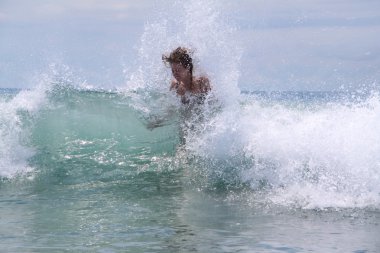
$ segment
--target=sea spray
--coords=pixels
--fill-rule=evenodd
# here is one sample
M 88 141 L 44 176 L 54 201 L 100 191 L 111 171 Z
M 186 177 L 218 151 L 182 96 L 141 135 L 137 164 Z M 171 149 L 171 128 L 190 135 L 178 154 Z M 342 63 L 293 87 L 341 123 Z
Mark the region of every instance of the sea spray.
M 36 153 L 36 147 L 33 143 L 33 132 L 41 110 L 45 109 L 51 105 L 51 98 L 53 91 L 62 88 L 66 89 L 74 84 L 82 84 L 72 73 L 69 67 L 63 64 L 52 63 L 48 67 L 45 73 L 36 74 L 32 79 L 36 84 L 33 88 L 20 90 L 7 99 L 1 100 L 0 129 L 0 136 L 2 137 L 0 143 L 0 177 L 11 178 L 17 175 L 21 175 L 34 170 L 30 164 L 30 160 Z
M 380 206 L 380 190 L 379 186 L 380 174 L 380 150 L 378 129 L 380 125 L 379 111 L 380 107 L 380 100 L 376 93 L 359 102 L 336 101 L 329 103 L 322 102 L 317 106 L 313 103 L 308 106 L 306 103 L 298 107 L 282 105 L 275 101 L 263 103 L 259 102 L 253 97 L 247 97 L 247 102 L 237 111 L 228 115 L 221 114 L 214 118 L 212 124 L 216 126 L 214 131 L 204 133 L 197 141 L 195 150 L 199 156 L 206 156 L 210 161 L 225 159 L 225 163 L 219 163 L 219 167 L 215 168 L 209 167 L 207 175 L 215 175 L 215 171 L 225 171 L 219 174 L 219 180 L 224 181 L 227 185 L 235 181 L 228 177 L 233 169 L 239 176 L 241 184 L 248 183 L 253 191 L 268 191 L 265 201 L 271 202 L 287 206 L 292 205 L 308 208 Z M 229 169 L 220 169 L 224 166 Z
M 134 101 L 135 108 L 146 115 L 158 113 L 151 108 L 175 108 L 179 106 L 178 100 L 169 90 L 171 75 L 169 69 L 161 62 L 162 54 L 166 54 L 180 46 L 187 47 L 192 53 L 195 75 L 207 75 L 211 81 L 212 91 L 210 95 L 218 98 L 220 102 L 226 105 L 236 104 L 237 98 L 240 92 L 237 86 L 239 75 L 239 65 L 241 54 L 241 49 L 236 40 L 234 25 L 226 22 L 223 12 L 223 4 L 219 1 L 197 1 L 177 1 L 169 3 L 162 3 L 158 8 L 155 16 L 151 18 L 145 26 L 138 51 L 138 55 L 135 65 L 135 70 L 127 74 L 127 84 L 124 90 Z
M 197 1 L 177 1 L 163 4 L 157 7 L 156 15 L 150 19 L 145 26 L 138 52 L 135 70 L 129 73 L 127 84 L 124 93 L 132 99 L 132 106 L 144 120 L 147 126 L 158 120 L 168 118 L 168 115 L 175 115 L 179 125 L 179 129 L 177 133 L 180 137 L 182 144 L 187 143 L 182 148 L 178 149 L 177 158 L 185 161 L 179 162 L 180 166 L 189 167 L 187 171 L 195 171 L 194 178 L 208 178 L 211 173 L 237 179 L 233 174 L 239 170 L 232 169 L 228 176 L 220 172 L 220 166 L 226 163 L 231 157 L 226 154 L 219 158 L 209 156 L 210 152 L 206 150 L 204 154 L 198 155 L 199 148 L 202 144 L 202 135 L 220 132 L 220 126 L 215 124 L 215 118 L 218 114 L 227 119 L 233 124 L 234 117 L 230 117 L 231 113 L 237 110 L 239 106 L 239 97 L 240 91 L 238 87 L 240 57 L 243 52 L 237 38 L 235 25 L 226 17 L 227 7 L 224 2 L 211 0 L 205 1 L 195 0 Z M 201 108 L 186 108 L 169 88 L 171 77 L 170 69 L 165 67 L 161 59 L 162 54 L 168 54 L 179 46 L 188 48 L 193 59 L 195 76 L 204 75 L 210 79 L 212 89 Z
M 32 171 L 34 169 L 29 165 L 28 161 L 34 154 L 34 148 L 29 146 L 30 129 L 28 124 L 31 118 L 35 117 L 39 110 L 46 102 L 46 92 L 51 81 L 48 76 L 43 76 L 40 80 L 39 84 L 33 89 L 19 91 L 13 98 L 1 102 L 0 125 L 0 134 L 1 138 L 0 145 L 0 177 L 11 178 L 18 174 Z

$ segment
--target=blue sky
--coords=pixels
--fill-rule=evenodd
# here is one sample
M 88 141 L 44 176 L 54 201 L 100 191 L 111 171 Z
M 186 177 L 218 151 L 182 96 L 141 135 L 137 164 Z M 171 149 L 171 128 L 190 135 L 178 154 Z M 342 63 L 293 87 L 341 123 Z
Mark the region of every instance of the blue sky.
M 242 46 L 243 51 L 240 66 L 240 75 L 239 84 L 242 89 L 257 90 L 333 90 L 344 86 L 355 89 L 363 85 L 377 84 L 380 79 L 380 1 L 372 0 L 313 0 L 242 0 L 238 1 L 223 1 L 226 7 L 221 10 L 238 27 L 236 38 Z M 125 76 L 136 57 L 145 24 L 157 15 L 157 8 L 165 1 L 133 0 L 112 0 L 108 1 L 92 0 L 34 0 L 0 0 L 0 88 L 8 87 L 29 88 L 34 86 L 40 74 L 48 71 L 50 64 L 66 65 L 81 79 L 92 85 L 105 88 L 120 87 L 126 84 Z M 166 15 L 175 15 L 169 11 Z

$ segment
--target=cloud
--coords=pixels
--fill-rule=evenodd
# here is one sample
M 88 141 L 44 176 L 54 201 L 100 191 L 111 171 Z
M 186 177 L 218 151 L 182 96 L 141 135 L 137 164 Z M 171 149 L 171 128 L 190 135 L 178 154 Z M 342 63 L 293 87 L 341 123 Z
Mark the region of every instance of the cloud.
M 0 22 L 5 21 L 7 17 L 5 13 L 0 12 Z
M 106 1 L 94 0 L 87 0 L 75 1 L 71 0 L 63 2 L 62 1 L 62 6 L 64 6 L 67 11 L 73 10 L 78 11 L 88 12 L 99 11 L 113 11 L 117 12 L 124 11 L 129 11 L 133 5 L 128 2 L 116 0 L 110 1 L 104 2 Z M 52 4 L 56 5 L 57 3 L 56 2 L 52 3 Z
M 5 20 L 11 22 L 42 22 L 50 20 L 57 20 L 69 17 L 91 17 L 98 18 L 99 16 L 107 16 L 108 19 L 114 19 L 116 20 L 132 18 L 136 17 L 136 13 L 138 13 L 149 5 L 149 1 L 147 0 L 134 1 L 112 0 L 107 1 L 95 0 L 69 0 L 61 1 L 49 0 L 41 1 L 43 0 L 35 1 L 19 1 L 16 3 L 8 0 L 4 0 L 0 5 L 2 11 L 0 14 L 0 20 Z
M 341 26 L 366 26 L 371 25 L 373 26 L 380 25 L 380 14 L 378 11 L 380 8 L 380 1 L 366 0 L 359 1 L 353 0 L 336 0 L 332 1 L 322 0 L 309 1 L 297 0 L 288 1 L 266 0 L 241 0 L 237 6 L 239 15 L 238 19 L 242 22 L 243 28 L 252 29 L 279 29 L 297 27 L 318 27 Z

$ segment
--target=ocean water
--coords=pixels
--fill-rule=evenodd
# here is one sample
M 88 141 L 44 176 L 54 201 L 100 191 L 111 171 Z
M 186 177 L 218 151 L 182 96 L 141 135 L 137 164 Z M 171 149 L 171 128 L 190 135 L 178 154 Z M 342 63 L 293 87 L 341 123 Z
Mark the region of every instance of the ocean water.
M 380 99 L 377 94 L 348 94 L 328 92 L 266 93 L 241 94 L 238 108 L 212 111 L 191 130 L 198 134 L 187 133 L 185 144 L 179 137 L 183 121 L 180 104 L 168 117 L 165 110 L 145 112 L 136 109 L 133 94 L 75 88 L 70 86 L 53 84 L 49 89 L 23 90 L 1 90 L 1 121 L 0 244 L 1 252 L 376 252 L 380 249 L 379 231 L 380 211 L 380 174 L 379 137 L 377 127 L 380 123 Z M 167 120 L 154 128 L 147 127 L 160 116 Z M 162 107 L 174 105 L 162 102 Z
M 237 29 L 225 14 L 229 6 L 226 2 L 193 0 L 157 5 L 157 14 L 146 22 L 134 62 L 130 62 L 125 72 L 125 84 L 110 90 L 103 87 L 91 87 L 66 66 L 52 65 L 30 90 L 0 89 L 0 252 L 282 252 L 380 252 L 380 96 L 374 89 L 328 92 L 273 92 L 243 91 L 239 90 L 240 60 L 244 48 L 236 35 Z M 203 104 L 180 105 L 178 97 L 168 91 L 170 72 L 161 62 L 161 56 L 179 45 L 184 45 L 192 49 L 196 74 L 207 73 L 213 88 Z

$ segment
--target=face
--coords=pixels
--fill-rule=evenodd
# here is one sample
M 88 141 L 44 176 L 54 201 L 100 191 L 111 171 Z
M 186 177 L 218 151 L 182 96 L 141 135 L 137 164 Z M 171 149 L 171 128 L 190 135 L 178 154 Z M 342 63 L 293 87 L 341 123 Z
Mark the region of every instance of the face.
M 172 72 L 172 73 L 174 77 L 177 81 L 181 81 L 185 80 L 185 79 L 190 73 L 189 69 L 188 69 L 184 67 L 179 63 L 172 63 L 170 64 Z

